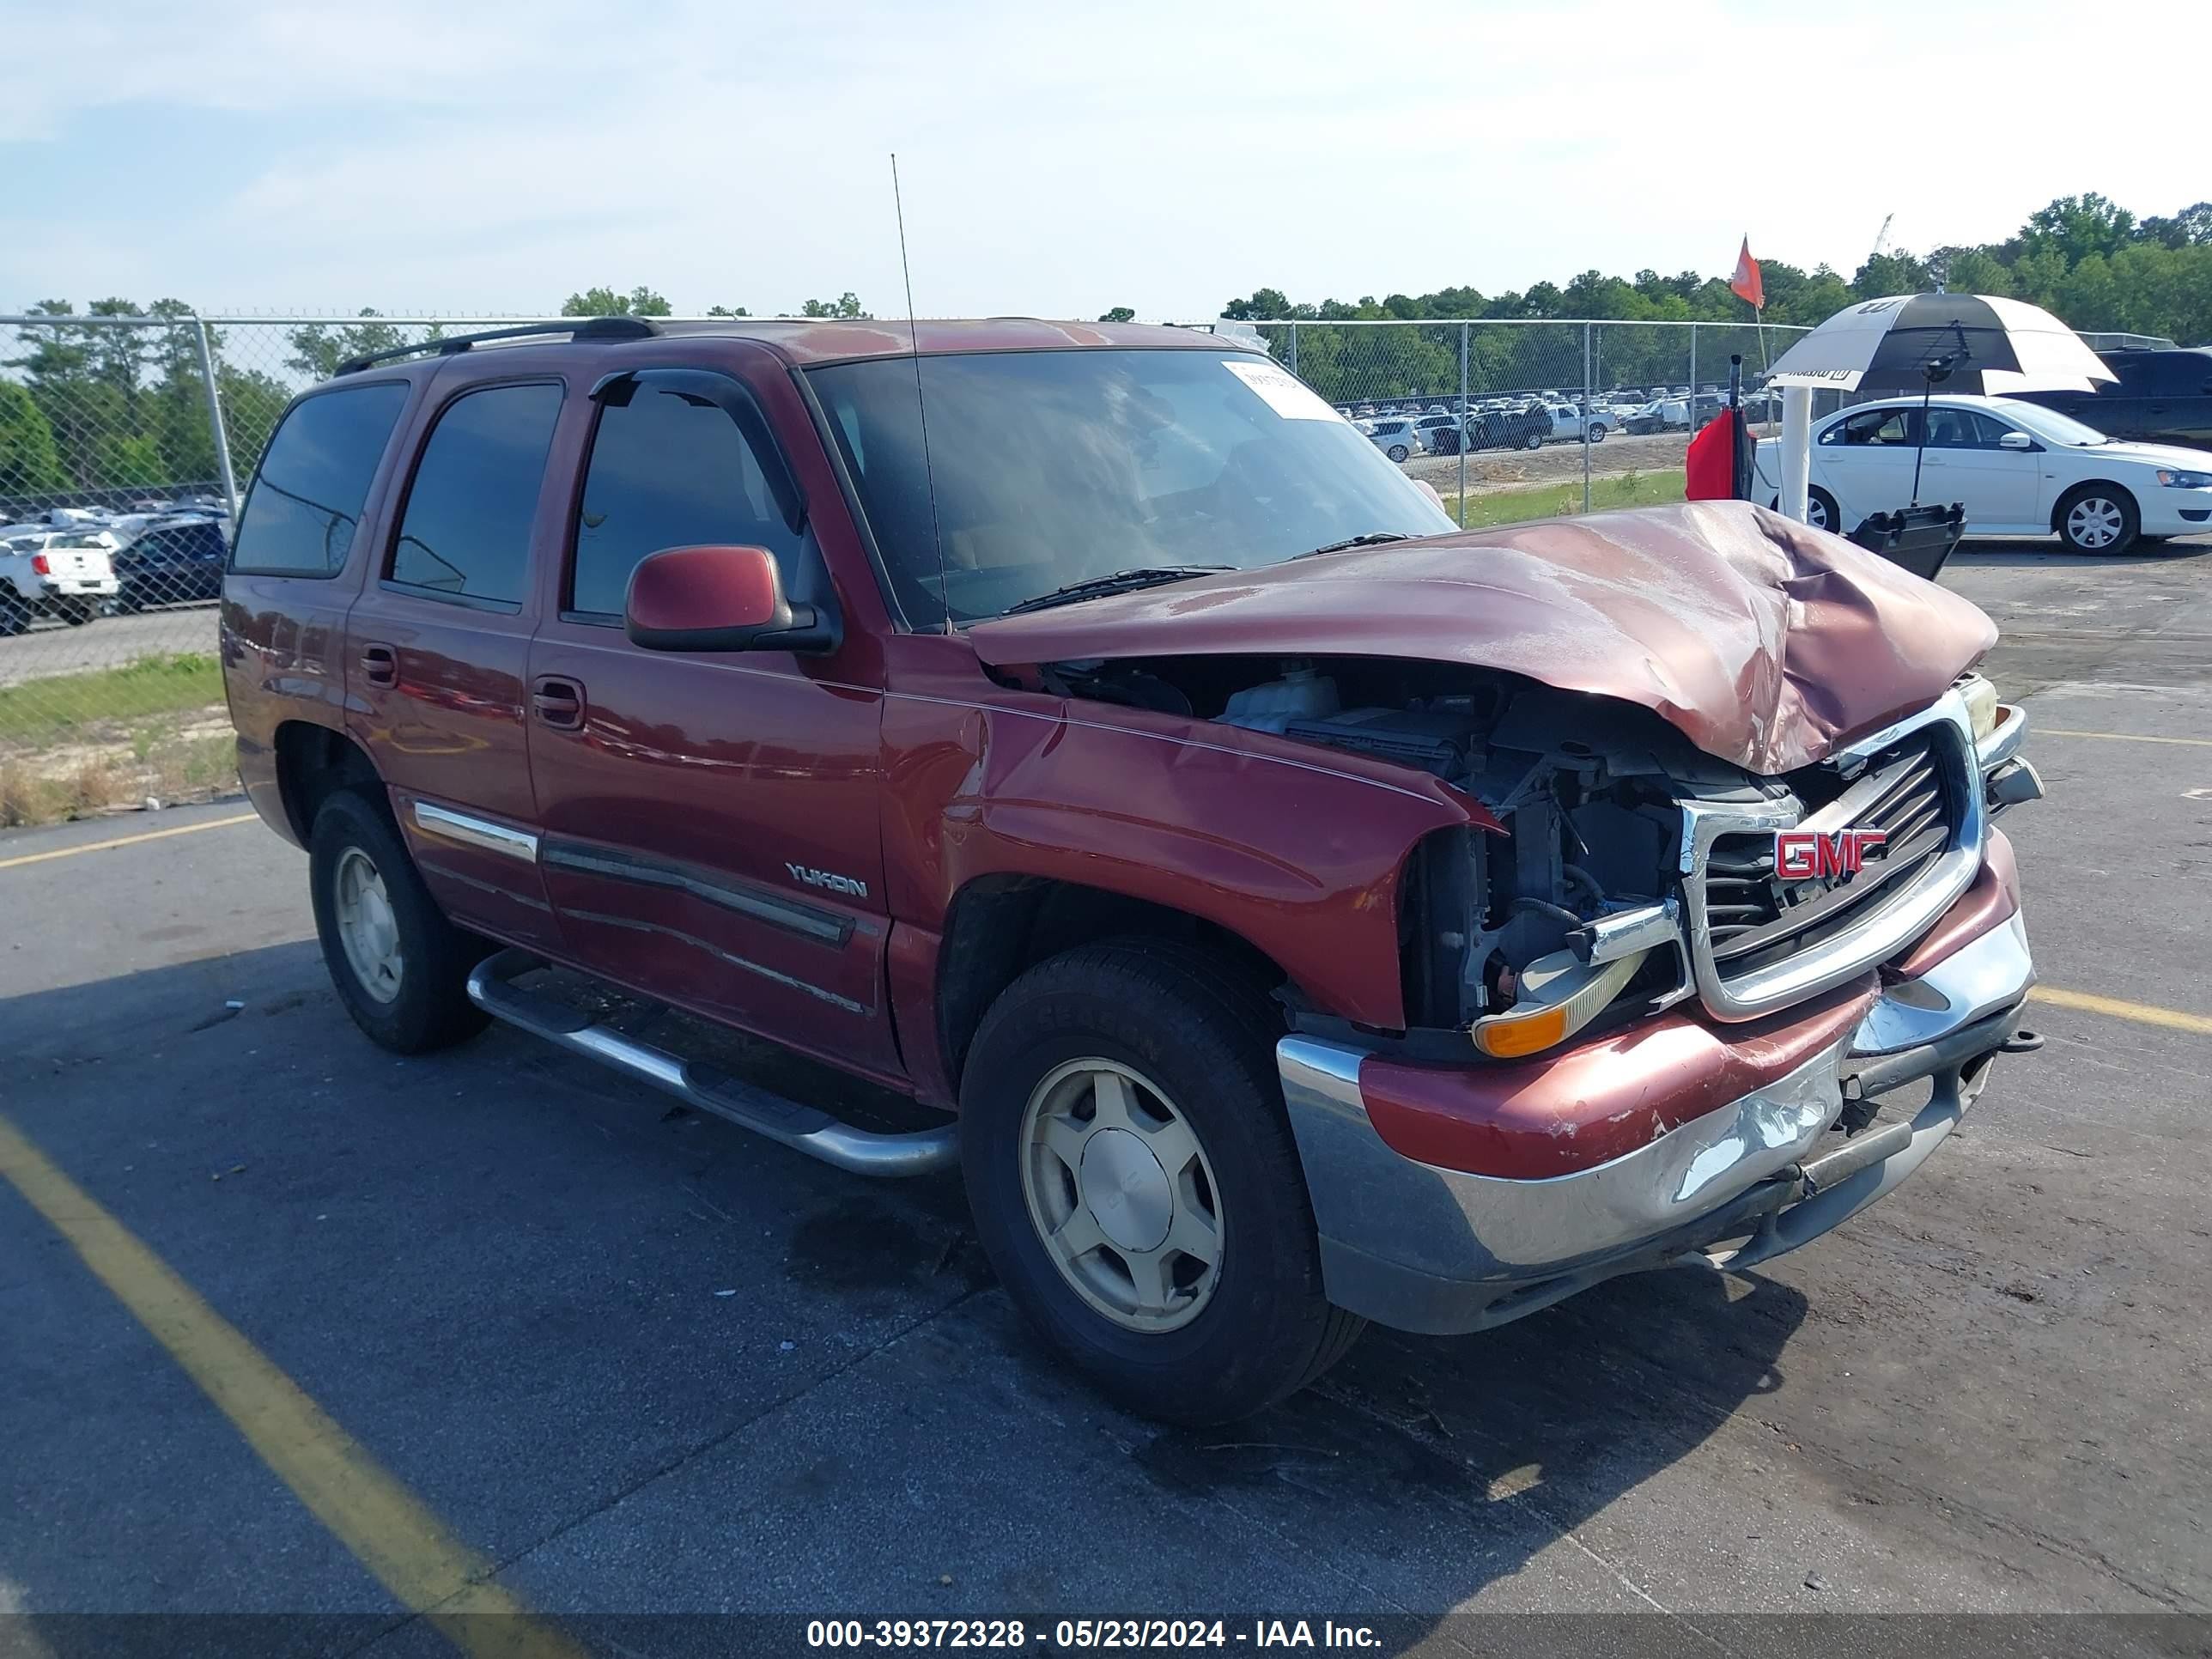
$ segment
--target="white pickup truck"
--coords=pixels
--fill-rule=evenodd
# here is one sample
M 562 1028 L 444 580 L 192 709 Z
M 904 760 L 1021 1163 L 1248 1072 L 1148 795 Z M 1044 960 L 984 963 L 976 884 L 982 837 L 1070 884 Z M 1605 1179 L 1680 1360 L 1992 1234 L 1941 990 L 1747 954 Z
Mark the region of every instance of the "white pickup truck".
M 0 638 L 25 632 L 37 615 L 53 615 L 72 626 L 88 623 L 120 590 L 112 558 L 118 544 L 111 532 L 58 529 L 0 538 Z
M 1549 416 L 1552 425 L 1551 437 L 1553 441 L 1581 441 L 1583 436 L 1583 413 L 1577 405 L 1563 403 L 1541 406 L 1541 411 Z M 1600 442 L 1620 423 L 1608 409 L 1597 408 L 1591 410 L 1589 418 L 1589 438 L 1591 442 Z

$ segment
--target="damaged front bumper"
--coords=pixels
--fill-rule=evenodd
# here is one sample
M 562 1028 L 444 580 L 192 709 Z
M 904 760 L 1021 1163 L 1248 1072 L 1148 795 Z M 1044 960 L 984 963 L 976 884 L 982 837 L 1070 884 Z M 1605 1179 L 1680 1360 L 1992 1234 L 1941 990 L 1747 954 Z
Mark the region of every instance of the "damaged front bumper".
M 2008 858 L 1954 908 L 1965 922 L 1942 940 L 1940 961 L 1924 944 L 1878 981 L 1871 974 L 1801 1012 L 1718 1032 L 1686 1016 L 1671 1016 L 1558 1058 L 1509 1068 L 1414 1066 L 1297 1035 L 1278 1042 L 1278 1065 L 1319 1229 L 1326 1290 L 1336 1304 L 1402 1330 L 1450 1334 L 1505 1322 L 1613 1276 L 1686 1258 L 1743 1268 L 1805 1243 L 1887 1194 L 1922 1164 L 1976 1102 L 1996 1053 L 2038 1046 L 2019 1023 L 2034 972 L 2016 899 L 1968 915 L 1984 885 L 2008 888 Z M 1923 1080 L 1932 1086 L 1918 1109 L 1877 1115 L 1878 1098 Z

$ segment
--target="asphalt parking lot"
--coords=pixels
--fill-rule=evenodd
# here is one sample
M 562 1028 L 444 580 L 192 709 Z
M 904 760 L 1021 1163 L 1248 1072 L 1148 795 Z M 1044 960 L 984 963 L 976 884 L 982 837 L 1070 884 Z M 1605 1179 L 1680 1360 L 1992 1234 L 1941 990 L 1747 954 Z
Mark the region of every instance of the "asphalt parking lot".
M 500 1030 L 433 1060 L 395 1060 L 359 1037 L 327 988 L 307 905 L 304 859 L 228 804 L 0 836 L 0 1653 L 92 1651 L 88 1613 L 323 1613 L 331 1651 L 491 1650 L 485 1631 L 418 1615 L 528 1609 L 497 1638 L 548 1653 L 605 1613 L 753 1613 L 928 1618 L 1212 1614 L 1396 1620 L 1449 1652 L 1491 1641 L 1452 1613 L 1639 1613 L 1638 1640 L 1748 1652 L 1729 1614 L 1848 1612 L 2202 1613 L 2212 1601 L 2211 1272 L 2212 1088 L 2212 542 L 2094 562 L 2036 547 L 1974 547 L 1946 575 L 2005 628 L 1991 675 L 2028 704 L 2050 799 L 2011 815 L 2041 975 L 2041 1054 L 2006 1060 L 1960 1134 L 1896 1196 L 1814 1246 L 1739 1280 L 1687 1269 L 1615 1282 L 1488 1335 L 1442 1341 L 1374 1333 L 1319 1389 L 1236 1431 L 1169 1431 L 1110 1409 L 1031 1348 L 968 1237 L 956 1180 L 872 1185 L 813 1164 Z M 763 1050 L 764 1078 L 826 1098 L 848 1087 Z M 680 1650 L 684 1626 L 625 1627 L 624 1651 Z

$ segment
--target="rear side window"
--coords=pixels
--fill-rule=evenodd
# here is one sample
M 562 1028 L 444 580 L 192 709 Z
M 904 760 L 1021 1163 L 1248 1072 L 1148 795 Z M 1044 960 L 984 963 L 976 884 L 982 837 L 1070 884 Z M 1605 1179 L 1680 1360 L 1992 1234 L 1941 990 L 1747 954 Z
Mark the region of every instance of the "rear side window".
M 564 393 L 557 383 L 493 387 L 465 394 L 447 408 L 430 434 L 410 489 L 392 556 L 390 580 L 426 596 L 517 607 L 526 589 L 532 531 L 550 446 Z
M 371 480 L 408 397 L 404 383 L 386 381 L 319 393 L 299 402 L 284 417 L 263 458 L 243 510 L 234 550 L 233 568 L 242 571 L 322 577 L 334 574 L 344 565 Z
M 644 556 L 667 547 L 710 544 L 764 546 L 777 559 L 787 592 L 798 575 L 802 537 L 786 524 L 751 447 L 732 417 L 720 406 L 690 393 L 654 386 L 647 379 L 626 403 L 611 401 L 601 411 L 588 462 L 577 527 L 568 609 L 592 616 L 619 616 L 623 610 L 630 573 Z

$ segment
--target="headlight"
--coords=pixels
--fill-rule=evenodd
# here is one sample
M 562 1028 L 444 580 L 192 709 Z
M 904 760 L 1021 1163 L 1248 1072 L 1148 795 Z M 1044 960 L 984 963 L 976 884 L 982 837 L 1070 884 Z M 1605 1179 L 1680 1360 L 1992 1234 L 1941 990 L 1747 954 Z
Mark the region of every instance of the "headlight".
M 1959 681 L 1958 689 L 1963 696 L 1971 718 L 1972 735 L 1978 744 L 1990 736 L 1997 725 L 1998 695 L 1992 683 L 1980 674 L 1969 674 Z
M 2212 472 L 2160 469 L 2155 474 L 2158 483 L 2166 487 L 2185 489 L 2212 489 Z

